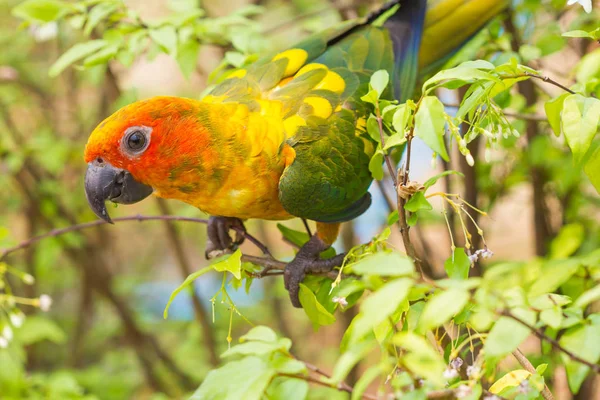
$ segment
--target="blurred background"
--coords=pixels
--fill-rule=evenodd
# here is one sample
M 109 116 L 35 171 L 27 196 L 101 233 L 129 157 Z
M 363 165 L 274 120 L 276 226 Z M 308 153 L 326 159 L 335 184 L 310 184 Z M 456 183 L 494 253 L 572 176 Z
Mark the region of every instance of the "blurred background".
M 205 275 L 195 283 L 194 293 L 182 292 L 173 303 L 167 321 L 161 316 L 170 294 L 189 274 L 208 264 L 204 257 L 205 225 L 185 222 L 132 221 L 49 238 L 4 258 L 0 273 L 7 286 L 0 286 L 0 310 L 12 307 L 2 302 L 4 292 L 31 299 L 47 294 L 52 302 L 47 313 L 26 304 L 18 306 L 26 316 L 11 345 L 0 349 L 0 399 L 47 398 L 151 399 L 182 398 L 195 389 L 228 345 L 230 306 L 214 295 L 221 289 L 221 275 Z M 44 232 L 96 219 L 85 202 L 83 151 L 88 135 L 100 121 L 124 104 L 156 95 L 198 97 L 210 84 L 214 70 L 241 62 L 248 54 L 281 49 L 307 35 L 376 8 L 381 2 L 362 0 L 227 0 L 198 2 L 194 0 L 127 0 L 124 4 L 146 22 L 201 6 L 209 33 L 189 60 L 176 59 L 155 46 L 86 68 L 69 67 L 56 77 L 48 76 L 50 66 L 84 35 L 75 20 L 24 25 L 10 12 L 19 1 L 0 1 L 0 250 Z M 460 157 L 454 157 L 451 166 L 434 159 L 424 145 L 415 146 L 411 178 L 421 182 L 444 168 L 461 171 L 466 178 L 439 180 L 440 190 L 459 194 L 490 215 L 478 218 L 488 246 L 495 254 L 491 262 L 547 256 L 553 240 L 565 225 L 574 226 L 583 246 L 598 247 L 598 198 L 581 171 L 573 170 L 569 152 L 560 140 L 551 136 L 541 101 L 558 94 L 553 86 L 539 88 L 535 82 L 526 92 L 515 91 L 504 100 L 511 121 L 522 137 L 504 140 L 502 149 L 488 150 L 475 141 L 468 146 L 477 162 L 473 169 Z M 598 44 L 588 40 L 565 40 L 559 32 L 598 24 L 598 13 L 587 15 L 565 5 L 566 1 L 516 1 L 510 28 L 520 36 L 516 41 L 501 18 L 492 24 L 470 56 L 503 62 L 514 56 L 568 85 L 581 79 L 573 68 L 585 55 L 598 54 Z M 231 335 L 234 341 L 253 325 L 269 325 L 294 341 L 292 353 L 328 371 L 338 356 L 338 343 L 354 311 L 339 314 L 337 324 L 315 332 L 302 310 L 291 308 L 280 276 L 254 281 L 250 290 L 227 288 L 241 316 L 233 312 Z M 425 221 L 412 230 L 415 242 L 433 276 L 443 276 L 443 263 L 450 253 L 450 239 L 439 203 Z M 390 211 L 381 190 L 393 198 L 391 181 L 372 185 L 374 204 L 366 214 L 345 226 L 336 248 L 344 251 L 382 231 Z M 198 210 L 181 203 L 150 198 L 137 205 L 111 209 L 112 216 L 167 214 L 204 217 Z M 249 221 L 246 227 L 281 260 L 291 260 L 295 249 L 284 242 L 275 222 Z M 558 370 L 554 384 L 558 398 L 569 399 L 564 376 Z M 345 398 L 342 393 L 319 387 L 313 398 Z M 460 223 L 450 214 L 450 226 L 459 245 L 461 240 Z M 442 94 L 449 105 L 460 103 L 461 93 L 448 91 Z M 88 32 L 91 38 L 98 37 L 111 26 L 102 22 Z M 401 249 L 403 244 L 395 229 L 389 243 Z M 300 220 L 290 220 L 283 225 L 303 231 Z M 243 253 L 259 255 L 253 245 L 243 244 Z M 591 391 L 582 390 L 579 399 L 591 399 Z M 32 284 L 23 283 L 23 273 L 36 279 Z M 478 264 L 471 275 L 479 274 L 486 266 Z M 357 380 L 361 365 L 348 380 Z

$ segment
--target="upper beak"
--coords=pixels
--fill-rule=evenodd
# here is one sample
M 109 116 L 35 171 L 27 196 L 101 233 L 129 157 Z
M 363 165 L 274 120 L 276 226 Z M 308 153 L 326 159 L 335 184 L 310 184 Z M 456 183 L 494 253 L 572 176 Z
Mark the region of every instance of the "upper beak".
M 152 187 L 138 182 L 133 177 L 129 172 L 122 169 L 118 169 L 106 162 L 100 162 L 96 161 L 89 162 L 85 178 L 85 191 L 87 200 L 93 212 L 100 218 L 109 223 L 113 223 L 106 209 L 105 202 L 109 200 L 116 203 L 129 204 L 135 203 L 149 196 L 153 191 Z

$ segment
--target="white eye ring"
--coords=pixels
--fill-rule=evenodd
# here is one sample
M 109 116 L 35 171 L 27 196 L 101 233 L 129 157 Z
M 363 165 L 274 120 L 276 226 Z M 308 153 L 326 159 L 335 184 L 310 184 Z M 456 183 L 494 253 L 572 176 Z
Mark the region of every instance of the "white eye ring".
M 149 146 L 152 132 L 152 128 L 144 126 L 133 126 L 126 129 L 121 142 L 121 151 L 126 155 L 130 157 L 135 157 L 141 155 Z

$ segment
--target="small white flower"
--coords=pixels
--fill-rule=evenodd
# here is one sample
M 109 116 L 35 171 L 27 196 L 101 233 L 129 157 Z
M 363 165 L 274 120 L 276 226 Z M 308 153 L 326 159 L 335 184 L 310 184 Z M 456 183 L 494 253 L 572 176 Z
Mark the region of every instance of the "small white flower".
M 468 366 L 466 370 L 466 373 L 469 378 L 478 377 L 481 373 L 481 368 L 475 365 L 470 365 L 472 366 Z
M 34 283 L 35 282 L 35 278 L 32 275 L 28 274 L 24 274 L 26 275 L 23 275 L 22 280 L 24 283 L 30 285 Z
M 470 387 L 466 385 L 460 385 L 457 389 L 455 393 L 456 398 L 458 398 L 458 399 L 467 397 L 471 395 L 472 391 L 471 387 Z
M 453 369 L 458 370 L 460 369 L 464 362 L 463 361 L 460 357 L 457 357 L 450 361 L 450 365 Z
M 478 260 L 478 254 L 476 251 L 475 253 L 468 256 L 468 258 L 472 266 L 475 262 L 479 261 Z
M 53 39 L 57 36 L 58 30 L 57 23 L 53 21 L 42 25 L 31 25 L 29 29 L 30 34 L 32 35 L 37 42 L 44 42 Z
M 348 305 L 348 303 L 345 297 L 342 297 L 334 296 L 332 300 L 333 302 L 338 304 L 342 307 L 347 307 Z
M 584 9 L 587 13 L 590 13 L 592 10 L 592 0 L 569 0 L 567 4 L 568 5 L 572 5 L 576 3 L 579 3 Z
M 488 395 L 484 397 L 483 400 L 501 400 L 500 397 L 499 397 L 495 395 Z
M 3 329 L 2 331 L 2 335 L 0 336 L 4 337 L 7 341 L 11 341 L 13 337 L 13 332 L 10 326 L 6 325 Z
M 466 160 L 468 165 L 472 167 L 473 167 L 475 162 L 473 156 L 469 152 L 466 156 Z
M 17 328 L 22 326 L 23 322 L 24 322 L 25 316 L 23 313 L 19 312 L 13 312 L 15 313 L 11 313 L 9 317 L 12 325 Z
M 494 254 L 492 251 L 486 248 L 478 251 L 479 255 L 482 259 L 487 259 L 491 258 Z
M 41 310 L 45 312 L 49 311 L 50 308 L 52 304 L 52 298 L 46 294 L 42 294 L 39 298 L 39 306 Z
M 455 378 L 459 376 L 459 373 L 456 369 L 448 367 L 443 373 L 443 377 L 447 380 L 450 380 Z
M 9 343 L 7 339 L 1 336 L 0 337 L 0 348 L 7 348 Z

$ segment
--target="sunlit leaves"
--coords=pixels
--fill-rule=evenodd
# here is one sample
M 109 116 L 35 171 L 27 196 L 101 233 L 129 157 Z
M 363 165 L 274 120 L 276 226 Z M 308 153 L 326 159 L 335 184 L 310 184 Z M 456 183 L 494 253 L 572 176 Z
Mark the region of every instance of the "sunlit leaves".
M 449 321 L 455 315 L 461 311 L 471 296 L 467 290 L 459 288 L 452 288 L 448 290 L 442 291 L 437 293 L 429 299 L 424 308 L 418 323 L 417 330 L 423 333 L 431 329 L 439 326 Z
M 45 23 L 53 21 L 60 18 L 68 13 L 73 9 L 71 4 L 64 1 L 54 0 L 27 0 L 22 2 L 12 9 L 12 14 L 17 17 L 32 23 Z
M 402 358 L 403 365 L 414 373 L 427 379 L 433 383 L 441 386 L 445 383 L 442 375 L 446 366 L 440 354 L 422 337 L 410 332 L 396 334 L 393 340 L 399 346 L 406 350 L 406 354 Z
M 426 96 L 421 100 L 420 105 L 415 117 L 415 127 L 414 134 L 425 142 L 433 151 L 441 156 L 444 160 L 448 161 L 449 159 L 444 140 L 444 135 L 445 117 L 444 106 L 438 98 L 434 96 Z
M 304 284 L 300 284 L 299 299 L 302 306 L 306 314 L 313 324 L 315 330 L 320 326 L 329 325 L 335 322 L 335 318 L 317 299 L 314 293 Z
M 600 100 L 593 98 L 589 98 L 577 94 L 566 97 L 564 101 L 562 113 L 562 130 L 573 153 L 575 163 L 580 165 L 591 144 L 593 138 L 597 131 L 600 120 Z
M 410 276 L 414 274 L 415 270 L 413 263 L 411 259 L 396 252 L 380 252 L 363 258 L 351 266 L 351 271 L 357 274 L 364 275 L 395 276 Z
M 76 44 L 60 56 L 58 60 L 51 66 L 48 73 L 51 77 L 55 77 L 70 65 L 99 50 L 106 46 L 107 42 L 104 40 L 92 40 L 90 41 Z
M 487 357 L 501 357 L 515 350 L 525 339 L 531 332 L 527 327 L 512 318 L 503 316 L 499 318 L 492 328 L 484 344 L 484 350 Z M 514 309 L 510 312 L 531 325 L 535 325 L 535 312 L 524 309 Z
M 593 364 L 597 363 L 600 359 L 600 340 L 597 339 L 600 337 L 600 325 L 591 323 L 581 326 L 575 327 L 570 329 L 561 337 L 559 341 L 561 345 L 581 358 Z M 586 365 L 573 360 L 567 354 L 561 354 L 566 367 L 569 386 L 574 393 L 577 393 L 590 368 Z
M 446 272 L 449 278 L 454 279 L 467 279 L 469 275 L 469 271 L 471 263 L 464 249 L 465 248 L 456 248 L 448 259 L 445 261 L 444 266 Z

